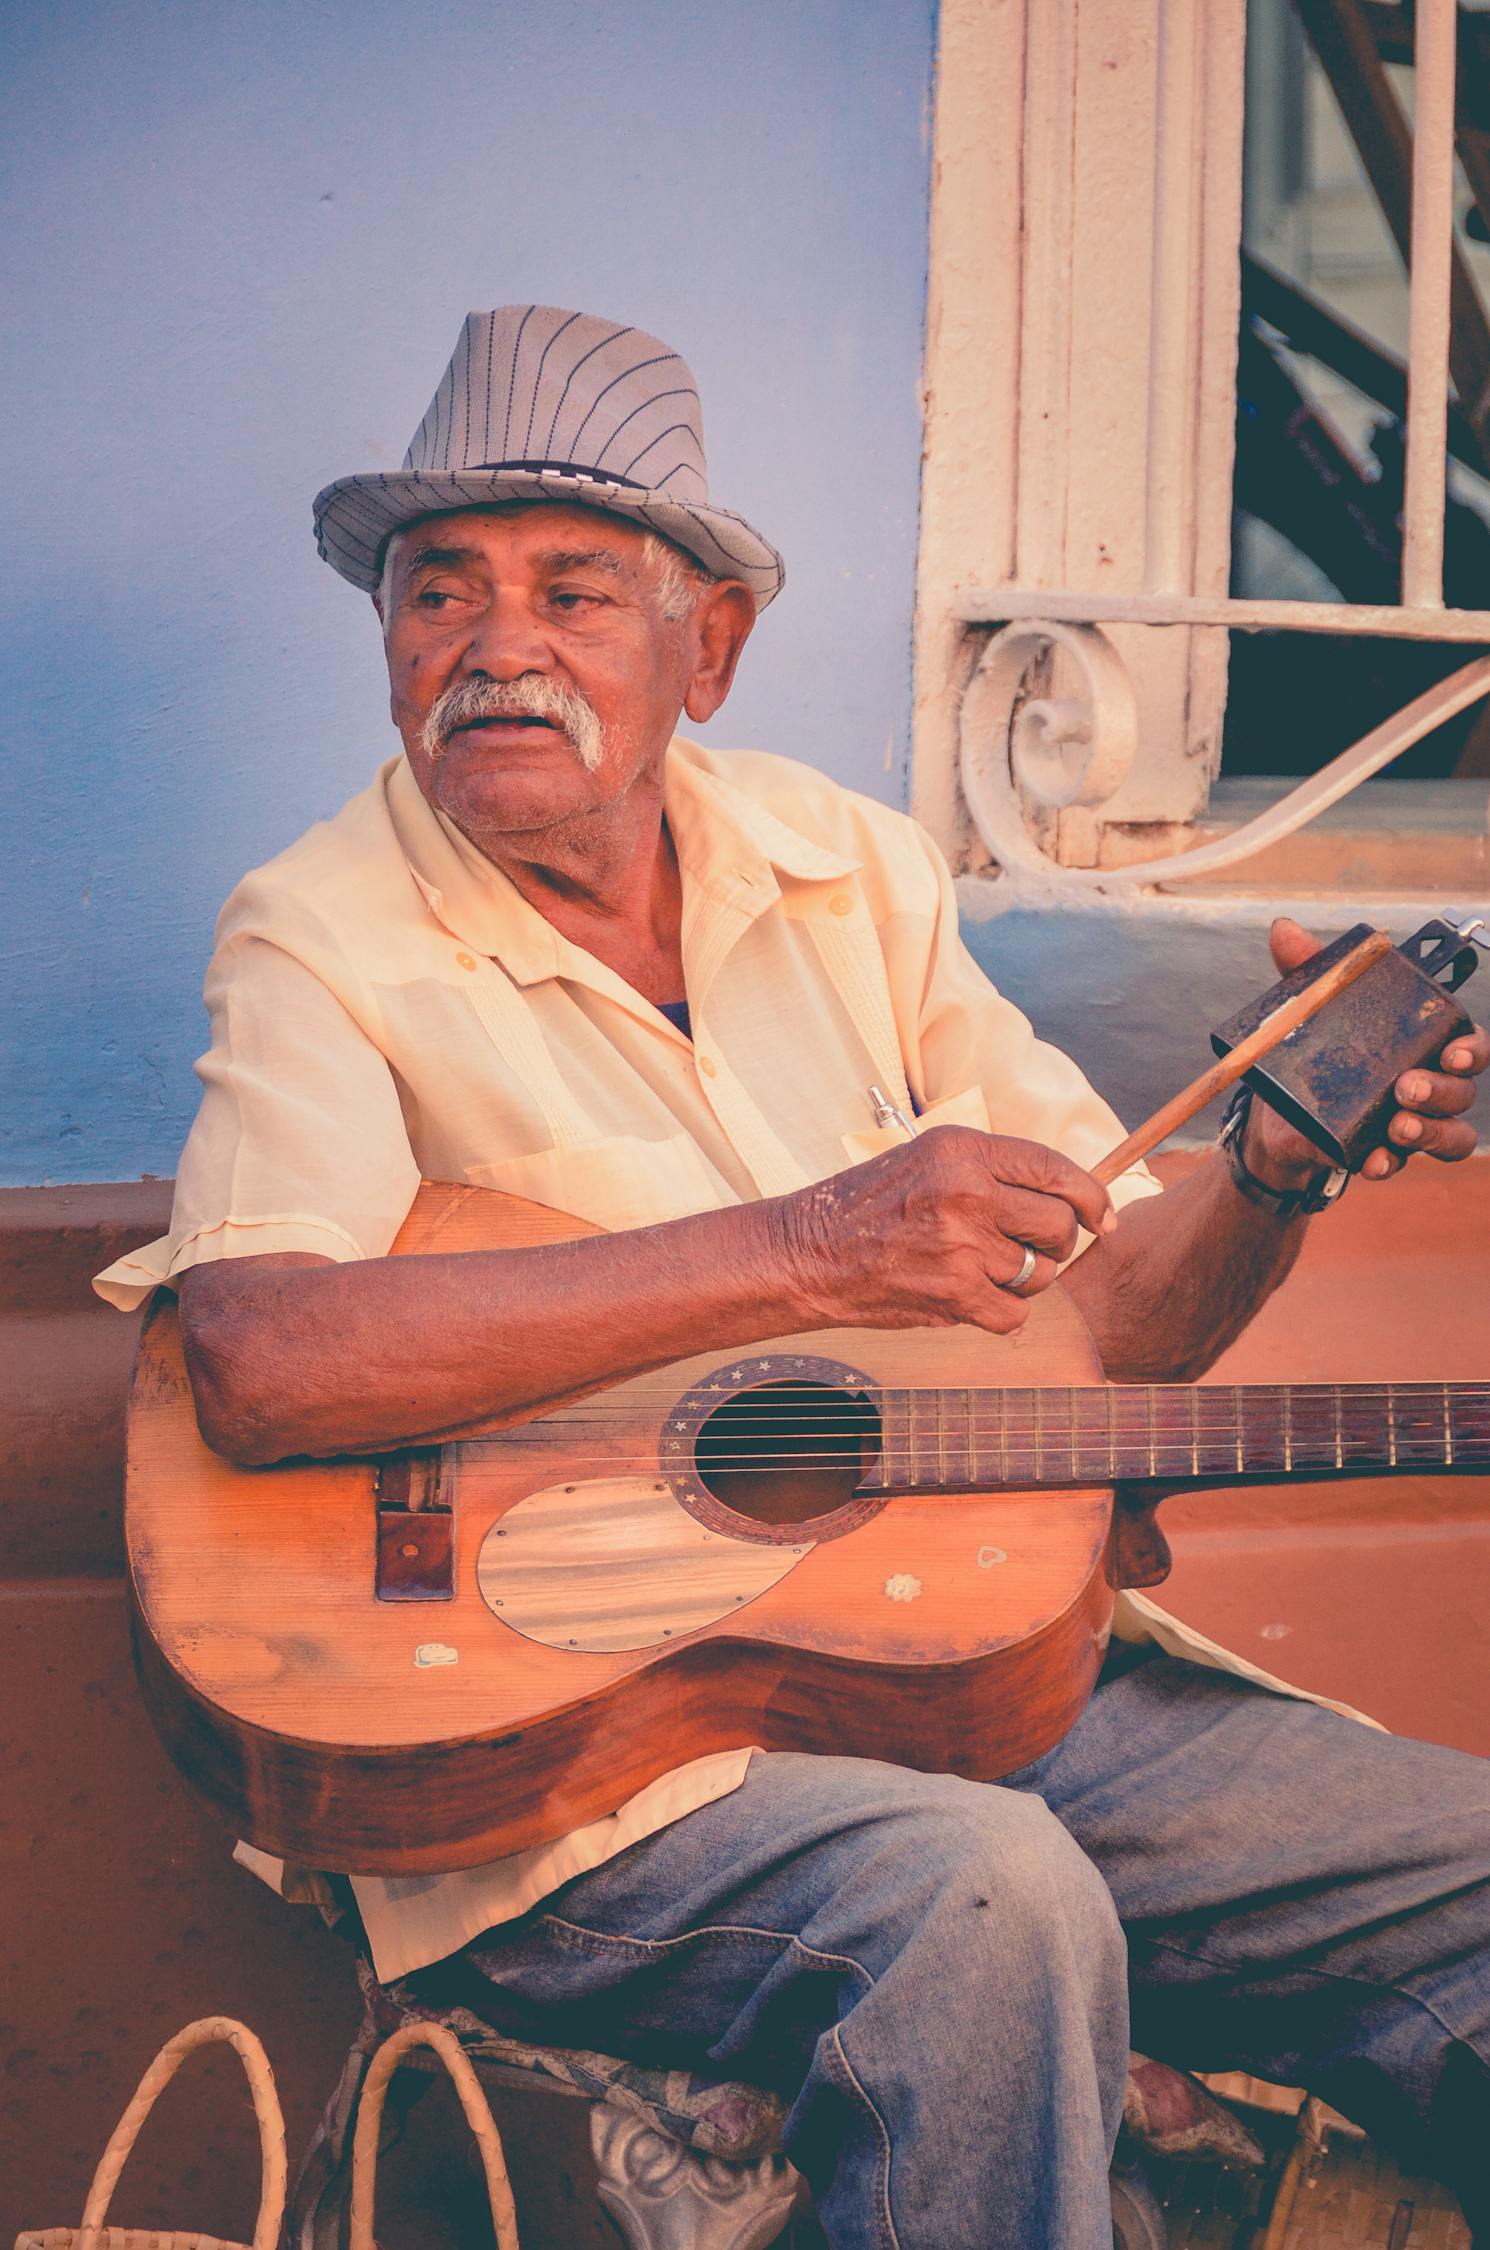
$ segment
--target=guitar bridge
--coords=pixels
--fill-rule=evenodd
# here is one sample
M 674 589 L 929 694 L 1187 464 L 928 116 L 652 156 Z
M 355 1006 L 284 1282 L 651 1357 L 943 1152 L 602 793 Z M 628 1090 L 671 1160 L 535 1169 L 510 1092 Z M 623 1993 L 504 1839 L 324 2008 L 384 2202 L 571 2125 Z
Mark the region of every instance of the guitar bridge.
M 444 1447 L 409 1448 L 379 1460 L 376 1478 L 375 1598 L 385 1602 L 451 1601 L 454 1594 L 455 1536 L 446 1476 Z

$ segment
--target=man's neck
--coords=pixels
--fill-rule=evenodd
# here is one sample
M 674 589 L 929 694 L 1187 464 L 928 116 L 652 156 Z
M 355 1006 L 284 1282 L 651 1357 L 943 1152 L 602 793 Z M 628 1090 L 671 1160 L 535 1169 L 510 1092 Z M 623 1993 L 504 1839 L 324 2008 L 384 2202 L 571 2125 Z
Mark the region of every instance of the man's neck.
M 638 778 L 619 800 L 543 830 L 467 839 L 510 880 L 523 898 L 567 939 L 598 957 L 651 1000 L 675 1001 L 684 995 L 681 955 L 681 880 L 674 846 L 664 815 L 661 773 Z

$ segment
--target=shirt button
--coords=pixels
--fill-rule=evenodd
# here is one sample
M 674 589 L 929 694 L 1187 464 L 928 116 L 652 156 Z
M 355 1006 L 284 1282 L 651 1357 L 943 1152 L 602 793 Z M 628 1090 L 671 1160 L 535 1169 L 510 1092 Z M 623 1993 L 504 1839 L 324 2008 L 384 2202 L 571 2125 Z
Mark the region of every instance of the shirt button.
M 853 910 L 853 901 L 850 895 L 843 893 L 833 894 L 829 901 L 830 912 L 840 917 L 850 914 Z
M 469 971 L 474 971 L 477 966 L 476 960 L 470 953 L 462 951 L 456 955 L 457 964 L 463 969 Z
M 716 1065 L 710 1056 L 703 1055 L 698 1058 L 698 1066 L 701 1073 L 712 1080 L 717 1074 Z

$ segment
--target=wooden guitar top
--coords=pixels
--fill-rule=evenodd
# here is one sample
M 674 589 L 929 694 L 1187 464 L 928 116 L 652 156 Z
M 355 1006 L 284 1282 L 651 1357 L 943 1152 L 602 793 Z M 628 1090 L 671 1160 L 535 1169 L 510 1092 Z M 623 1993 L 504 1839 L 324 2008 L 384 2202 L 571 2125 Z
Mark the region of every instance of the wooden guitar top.
M 1109 1492 L 908 1493 L 855 1503 L 852 1522 L 774 1527 L 732 1516 L 688 1472 L 688 1438 L 668 1437 L 668 1414 L 701 1385 L 729 1394 L 805 1360 L 854 1370 L 869 1386 L 1044 1385 L 1100 1382 L 1095 1350 L 1075 1309 L 1056 1288 L 1038 1299 L 1019 1334 L 999 1339 L 976 1330 L 834 1331 L 693 1357 L 502 1433 L 445 1448 L 440 1488 L 453 1516 L 455 1567 L 449 1600 L 378 1600 L 374 1581 L 377 1463 L 353 1459 L 240 1470 L 210 1452 L 197 1431 L 172 1296 L 159 1296 L 143 1333 L 131 1398 L 126 1529 L 141 1673 L 155 1719 L 183 1771 L 259 1846 L 312 1864 L 385 1874 L 466 1865 L 530 1847 L 612 1810 L 649 1779 L 708 1750 L 752 1744 L 888 1757 L 938 1770 L 994 1775 L 1040 1753 L 1069 1726 L 1095 1679 L 1111 1611 Z M 422 1188 L 394 1254 L 512 1247 L 597 1231 L 555 1212 L 478 1189 Z

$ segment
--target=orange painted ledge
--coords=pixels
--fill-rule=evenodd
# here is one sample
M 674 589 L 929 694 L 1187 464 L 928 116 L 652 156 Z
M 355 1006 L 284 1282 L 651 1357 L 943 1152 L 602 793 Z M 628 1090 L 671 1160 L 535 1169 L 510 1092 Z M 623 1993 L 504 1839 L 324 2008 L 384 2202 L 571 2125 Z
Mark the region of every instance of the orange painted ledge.
M 1188 1497 L 1165 1504 L 1164 1517 L 1176 1568 L 1157 1598 L 1191 1624 L 1291 1682 L 1347 1700 L 1397 1730 L 1490 1755 L 1490 1478 L 1407 1477 L 1323 1485 L 1287 1484 Z M 1418 1160 L 1387 1184 L 1352 1183 L 1339 1207 L 1315 1221 L 1294 1274 L 1208 1378 L 1213 1381 L 1490 1379 L 1490 1156 L 1449 1167 Z M 1172 1155 L 1156 1163 L 1161 1175 L 1173 1178 L 1198 1159 Z

